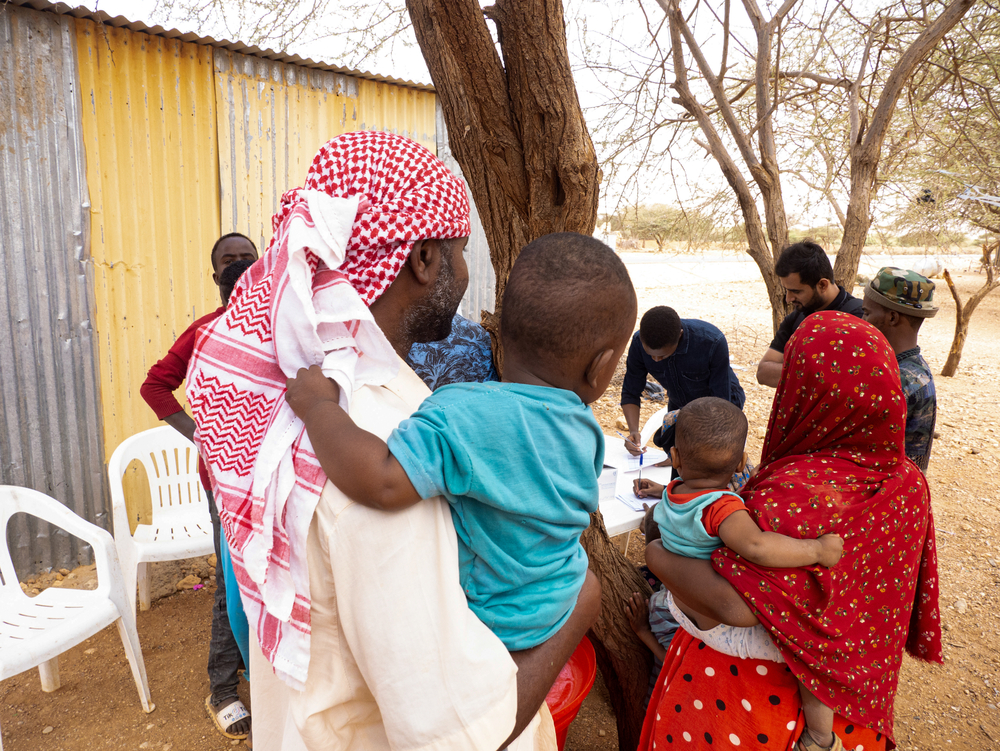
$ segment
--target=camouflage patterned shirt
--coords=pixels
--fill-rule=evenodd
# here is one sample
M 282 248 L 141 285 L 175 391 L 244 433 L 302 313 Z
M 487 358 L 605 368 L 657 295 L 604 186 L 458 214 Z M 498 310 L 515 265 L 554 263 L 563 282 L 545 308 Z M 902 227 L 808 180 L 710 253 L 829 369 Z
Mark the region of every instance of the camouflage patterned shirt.
M 936 393 L 932 374 L 918 346 L 897 354 L 902 388 L 906 399 L 907 413 L 905 432 L 905 453 L 920 469 L 926 473 L 932 445 L 936 416 Z

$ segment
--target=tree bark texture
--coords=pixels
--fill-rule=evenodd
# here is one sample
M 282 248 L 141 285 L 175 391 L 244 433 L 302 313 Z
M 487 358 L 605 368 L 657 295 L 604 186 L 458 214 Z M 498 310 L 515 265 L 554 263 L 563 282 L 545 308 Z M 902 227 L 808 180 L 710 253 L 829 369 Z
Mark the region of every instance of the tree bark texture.
M 638 745 L 644 716 L 643 708 L 652 662 L 651 652 L 636 636 L 624 615 L 624 604 L 634 591 L 648 598 L 651 593 L 649 585 L 636 569 L 609 539 L 600 511 L 592 514 L 590 526 L 580 540 L 589 557 L 591 570 L 599 577 L 602 587 L 602 613 L 589 634 L 594 645 L 597 659 L 617 720 L 619 750 L 634 751 Z
M 953 0 L 904 52 L 890 73 L 882 91 L 866 132 L 860 127 L 854 141 L 850 144 L 851 188 L 842 241 L 834 267 L 835 281 L 848 289 L 853 289 L 860 259 L 871 223 L 871 203 L 875 191 L 882 146 L 899 97 L 918 65 L 923 62 L 950 29 L 957 24 L 974 4 L 976 0 Z
M 552 232 L 571 231 L 591 235 L 596 223 L 599 188 L 598 162 L 576 93 L 567 49 L 561 0 L 501 0 L 483 10 L 475 0 L 407 0 L 406 4 L 419 43 L 441 101 L 451 148 L 468 182 L 486 234 L 497 281 L 496 312 L 499 316 L 506 279 L 521 248 L 533 239 Z M 498 53 L 483 13 L 495 23 L 503 60 Z M 495 333 L 496 320 L 486 321 Z

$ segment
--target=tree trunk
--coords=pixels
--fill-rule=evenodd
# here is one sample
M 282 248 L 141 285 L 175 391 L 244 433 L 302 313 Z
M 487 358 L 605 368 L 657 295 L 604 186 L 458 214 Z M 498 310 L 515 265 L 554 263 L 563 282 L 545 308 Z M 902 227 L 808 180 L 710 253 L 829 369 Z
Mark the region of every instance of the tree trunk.
M 955 332 L 946 362 L 940 375 L 951 378 L 957 372 L 968 331 L 968 321 L 963 314 L 963 306 L 960 296 L 947 268 L 944 272 L 944 277 L 954 300 L 956 304 L 956 319 Z
M 596 154 L 580 108 L 567 51 L 561 0 L 500 0 L 484 11 L 475 0 L 407 0 L 406 4 L 419 43 L 441 101 L 452 151 L 468 182 L 486 234 L 496 277 L 496 312 L 499 316 L 505 282 L 521 248 L 533 239 L 552 232 L 571 231 L 591 235 L 596 222 L 599 184 Z M 495 22 L 503 58 L 502 62 L 486 23 L 484 12 Z
M 589 635 L 594 644 L 597 659 L 617 721 L 619 749 L 633 751 L 638 745 L 644 715 L 643 704 L 648 687 L 652 658 L 650 651 L 635 635 L 623 614 L 624 604 L 634 591 L 648 597 L 651 593 L 650 586 L 609 539 L 599 511 L 592 515 L 590 526 L 581 539 L 590 560 L 590 567 L 599 578 L 602 586 L 602 613 Z
M 747 252 L 756 263 L 764 281 L 772 310 L 772 326 L 775 333 L 786 312 L 783 288 L 774 272 L 774 264 L 780 251 L 787 243 L 787 226 L 777 173 L 777 163 L 773 153 L 773 139 L 769 124 L 761 130 L 760 143 L 765 152 L 765 165 L 759 162 L 753 152 L 750 140 L 736 121 L 722 87 L 709 68 L 677 2 L 673 0 L 656 0 L 668 16 L 675 80 L 672 86 L 678 95 L 675 100 L 694 118 L 705 137 L 707 143 L 701 144 L 715 159 L 736 196 L 744 221 L 748 245 Z M 723 141 L 708 112 L 691 91 L 683 52 L 685 43 L 696 60 L 701 74 L 709 82 L 729 135 L 734 139 L 753 179 L 761 191 L 769 224 L 766 235 L 754 197 L 747 182 Z M 767 99 L 766 82 L 763 96 L 758 86 L 758 100 Z M 765 35 L 766 44 L 770 44 L 770 37 Z
M 440 99 L 453 154 L 463 170 L 484 227 L 497 280 L 495 315 L 483 315 L 483 323 L 492 334 L 498 370 L 503 368 L 502 342 L 497 338 L 503 293 L 508 276 L 521 248 L 535 238 L 552 232 L 571 231 L 591 235 L 596 223 L 599 182 L 597 158 L 578 101 L 567 50 L 561 0 L 496 0 L 496 4 L 482 10 L 477 0 L 405 0 L 414 30 Z M 604 585 L 602 614 L 592 633 L 618 722 L 620 749 L 635 749 L 642 720 L 642 702 L 648 681 L 649 654 L 630 630 L 624 611 L 624 592 L 648 591 L 633 567 L 611 544 L 599 515 L 585 535 L 593 569 Z M 503 62 L 487 27 L 484 12 L 496 25 Z
M 944 276 L 956 305 L 956 321 L 955 332 L 946 362 L 940 374 L 945 377 L 951 377 L 955 375 L 959 366 L 972 315 L 979 304 L 986 296 L 1000 285 L 1000 280 L 995 279 L 996 266 L 986 265 L 987 279 L 983 286 L 972 295 L 964 306 L 948 270 L 944 270 Z

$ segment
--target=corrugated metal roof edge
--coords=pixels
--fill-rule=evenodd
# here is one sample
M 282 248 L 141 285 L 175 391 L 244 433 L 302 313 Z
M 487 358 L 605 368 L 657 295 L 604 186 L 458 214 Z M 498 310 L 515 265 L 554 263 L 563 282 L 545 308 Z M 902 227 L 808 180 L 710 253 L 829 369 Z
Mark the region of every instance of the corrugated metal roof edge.
M 112 17 L 106 11 L 94 11 L 83 6 L 72 7 L 65 3 L 45 0 L 3 0 L 2 4 L 25 7 L 41 11 L 88 19 L 111 26 L 162 37 L 221 48 L 265 59 L 348 75 L 354 77 L 427 91 L 435 91 L 433 86 L 333 65 L 296 55 L 291 55 L 227 40 L 220 40 L 174 29 L 166 29 L 159 25 L 151 27 L 141 22 L 131 21 L 123 16 Z

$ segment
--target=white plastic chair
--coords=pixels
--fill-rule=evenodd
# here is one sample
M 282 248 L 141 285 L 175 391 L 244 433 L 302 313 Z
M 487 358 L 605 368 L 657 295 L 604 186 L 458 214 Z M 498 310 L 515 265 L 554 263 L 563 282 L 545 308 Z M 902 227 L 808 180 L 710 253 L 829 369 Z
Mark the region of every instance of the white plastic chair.
M 58 660 L 60 655 L 113 623 L 117 626 L 144 711 L 150 713 L 153 709 L 133 612 L 129 609 L 121 570 L 111 534 L 79 517 L 58 501 L 36 490 L 11 486 L 0 486 L 0 574 L 0 681 L 38 666 L 43 691 L 52 692 L 60 687 Z M 99 584 L 95 590 L 80 590 L 51 587 L 34 597 L 28 597 L 21 589 L 7 545 L 7 528 L 11 515 L 24 513 L 44 520 L 87 542 L 93 548 Z
M 134 615 L 137 588 L 140 610 L 150 609 L 149 581 L 147 571 L 148 563 L 206 556 L 215 552 L 212 524 L 207 498 L 202 488 L 198 471 L 198 454 L 194 445 L 172 427 L 162 426 L 138 433 L 122 442 L 113 453 L 108 465 L 113 515 L 114 537 L 122 567 L 126 590 Z M 152 524 L 138 524 L 133 536 L 130 530 L 122 477 L 133 460 L 141 461 L 146 471 L 152 504 Z

